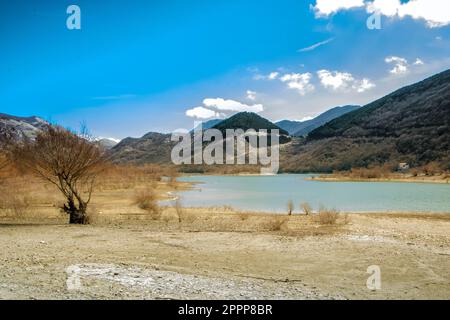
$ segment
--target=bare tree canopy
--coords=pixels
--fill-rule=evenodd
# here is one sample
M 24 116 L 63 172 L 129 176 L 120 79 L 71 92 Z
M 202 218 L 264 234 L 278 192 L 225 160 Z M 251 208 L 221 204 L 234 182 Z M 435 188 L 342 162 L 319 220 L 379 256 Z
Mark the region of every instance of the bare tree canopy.
M 49 126 L 38 134 L 35 140 L 27 139 L 15 145 L 13 152 L 14 160 L 16 164 L 29 170 L 36 175 L 48 181 L 57 186 L 67 200 L 62 209 L 70 215 L 70 223 L 81 224 L 85 224 L 87 219 L 86 214 L 87 207 L 91 199 L 95 179 L 106 163 L 106 157 L 103 150 L 88 140 L 63 128 L 54 126 Z

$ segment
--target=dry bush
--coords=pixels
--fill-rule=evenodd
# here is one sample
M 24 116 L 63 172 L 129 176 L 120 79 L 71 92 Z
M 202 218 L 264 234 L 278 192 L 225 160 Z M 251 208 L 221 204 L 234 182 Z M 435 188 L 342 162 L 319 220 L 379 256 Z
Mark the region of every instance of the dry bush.
M 244 212 L 240 212 L 237 214 L 240 220 L 242 221 L 246 221 L 248 220 L 250 216 L 249 213 Z
M 292 213 L 294 209 L 294 205 L 292 200 L 289 200 L 287 205 L 288 215 L 292 215 Z
M 308 216 L 309 215 L 313 214 L 313 212 L 312 207 L 308 204 L 310 203 L 304 202 L 300 204 L 300 206 L 301 210 L 305 213 L 304 214 Z
M 178 218 L 178 222 L 180 223 L 185 222 L 192 221 L 193 216 L 183 209 L 180 199 L 177 198 L 174 205 L 174 208 Z
M 142 190 L 136 193 L 134 201 L 134 204 L 138 206 L 141 209 L 146 211 L 151 214 L 152 218 L 155 220 L 159 219 L 161 215 L 161 211 L 157 202 L 157 198 L 156 193 L 152 190 L 147 190 L 149 189 L 145 190 Z
M 110 164 L 103 173 L 99 176 L 97 186 L 98 189 L 104 191 L 108 190 L 131 189 L 143 184 L 151 184 L 152 188 L 156 188 L 159 181 L 165 182 L 172 187 L 175 187 L 178 173 L 173 166 L 164 166 L 155 164 L 135 165 L 124 165 Z
M 94 224 L 99 222 L 100 221 L 99 216 L 100 218 L 100 214 L 98 210 L 95 206 L 90 206 L 86 213 L 86 219 L 85 223 L 88 224 Z
M 334 209 L 328 209 L 324 207 L 321 207 L 318 213 L 313 215 L 313 220 L 317 223 L 321 225 L 334 225 L 337 223 L 339 216 L 340 212 Z
M 281 231 L 286 225 L 289 220 L 287 217 L 279 216 L 281 217 L 276 216 L 267 217 L 269 218 L 263 224 L 264 229 L 265 229 L 269 231 Z
M 431 162 L 426 165 L 422 167 L 422 170 L 425 175 L 428 176 L 438 175 L 442 173 L 443 171 L 439 163 L 435 162 Z
M 13 216 L 18 218 L 23 217 L 31 205 L 31 200 L 25 195 L 15 194 L 1 189 L 0 194 L 0 209 L 5 210 L 8 212 L 12 213 Z

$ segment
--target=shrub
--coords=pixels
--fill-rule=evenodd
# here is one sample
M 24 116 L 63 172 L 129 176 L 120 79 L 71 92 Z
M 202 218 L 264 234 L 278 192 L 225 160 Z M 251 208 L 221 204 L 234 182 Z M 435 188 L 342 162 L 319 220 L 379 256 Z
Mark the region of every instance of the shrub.
M 146 211 L 150 213 L 155 220 L 159 218 L 161 214 L 159 206 L 158 206 L 156 194 L 151 190 L 145 190 L 138 192 L 135 196 L 134 204 L 135 204 L 141 209 Z
M 288 215 L 292 215 L 292 213 L 294 209 L 294 205 L 292 200 L 289 200 L 287 205 Z
M 182 223 L 183 219 L 184 221 L 186 217 L 186 213 L 183 209 L 181 203 L 181 202 L 178 197 L 175 202 L 174 208 L 178 217 L 179 224 L 180 223 Z
M 339 217 L 339 211 L 338 211 L 334 209 L 329 209 L 322 207 L 318 210 L 320 211 L 315 215 L 314 216 L 315 221 L 321 225 L 334 225 L 336 224 Z
M 301 203 L 300 206 L 301 209 L 307 216 L 312 214 L 313 213 L 312 208 L 309 204 L 310 203 L 303 202 L 305 203 Z
M 286 217 L 281 217 L 273 216 L 275 217 L 270 217 L 268 221 L 265 223 L 265 227 L 266 227 L 268 231 L 281 231 L 288 221 L 288 218 Z

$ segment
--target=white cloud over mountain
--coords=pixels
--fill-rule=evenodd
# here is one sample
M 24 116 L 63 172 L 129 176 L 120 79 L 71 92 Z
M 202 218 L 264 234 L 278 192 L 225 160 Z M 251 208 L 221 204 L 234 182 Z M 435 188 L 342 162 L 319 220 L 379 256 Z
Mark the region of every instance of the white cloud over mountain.
M 187 110 L 186 113 L 187 116 L 196 118 L 201 119 L 207 119 L 215 117 L 219 117 L 220 115 L 216 112 L 212 110 L 200 106 L 198 107 L 197 107 Z
M 220 98 L 208 98 L 203 100 L 203 106 L 199 106 L 191 109 L 188 109 L 185 114 L 190 117 L 201 119 L 222 118 L 226 116 L 226 112 L 253 112 L 257 113 L 261 112 L 265 109 L 262 104 L 247 105 L 238 101 Z M 257 94 L 251 91 L 249 91 L 252 93 Z
M 362 80 L 355 79 L 353 75 L 347 72 L 332 71 L 326 70 L 318 70 L 317 74 L 323 87 L 336 91 L 341 90 L 356 90 L 359 94 L 366 91 L 376 86 L 370 80 L 364 77 Z
M 228 100 L 220 98 L 208 98 L 203 100 L 203 104 L 207 107 L 223 111 L 243 112 L 245 111 L 258 113 L 264 110 L 262 104 L 249 105 L 233 100 Z
M 446 26 L 450 24 L 450 1 L 446 0 L 411 0 L 403 3 L 399 0 L 375 0 L 371 1 L 355 0 L 317 0 L 316 5 L 312 7 L 315 11 L 316 17 L 326 17 L 336 13 L 339 11 L 365 7 L 368 13 L 378 12 L 387 17 L 401 18 L 408 17 L 425 20 L 428 27 L 433 28 Z
M 249 90 L 248 89 L 246 93 L 247 95 L 247 99 L 252 100 L 252 101 L 256 100 L 256 92 Z
M 304 95 L 309 92 L 313 91 L 315 88 L 310 82 L 312 78 L 312 74 L 310 73 L 292 73 L 290 74 L 286 74 L 281 77 L 280 80 L 288 85 L 288 88 L 297 90 L 299 94 L 303 96 Z
M 385 62 L 388 64 L 392 64 L 393 68 L 389 71 L 390 73 L 395 75 L 404 74 L 408 72 L 411 65 L 410 64 L 409 64 L 407 59 L 401 57 L 395 56 L 390 56 L 385 58 Z M 420 58 L 416 58 L 415 62 L 412 65 L 412 66 L 416 67 L 424 65 L 424 63 Z

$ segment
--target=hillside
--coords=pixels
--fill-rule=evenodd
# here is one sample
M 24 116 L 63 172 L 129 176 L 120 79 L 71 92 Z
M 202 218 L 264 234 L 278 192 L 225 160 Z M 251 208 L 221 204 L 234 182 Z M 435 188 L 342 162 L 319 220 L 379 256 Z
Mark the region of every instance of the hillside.
M 292 144 L 284 157 L 283 165 L 285 170 L 294 171 L 320 171 L 345 170 L 354 167 L 364 167 L 375 165 L 391 164 L 393 167 L 400 162 L 406 162 L 413 166 L 421 166 L 435 161 L 445 168 L 450 169 L 450 69 L 418 83 L 400 89 L 357 110 L 341 116 L 310 132 L 306 140 L 299 140 Z
M 223 131 L 227 129 L 243 129 L 244 131 L 250 129 L 254 129 L 257 131 L 261 129 L 268 129 L 266 130 L 278 129 L 281 135 L 290 135 L 287 131 L 283 129 L 266 119 L 262 117 L 255 113 L 249 112 L 241 112 L 234 115 L 229 118 L 222 121 L 215 125 L 213 128 Z
M 0 113 L 0 131 L 6 130 L 12 132 L 15 137 L 19 139 L 25 137 L 32 139 L 36 136 L 38 132 L 48 125 L 48 122 L 40 118 L 35 116 L 27 117 L 19 117 Z
M 142 138 L 127 138 L 123 140 L 113 148 L 111 149 L 111 153 L 113 161 L 123 163 L 127 162 L 136 163 L 150 163 L 171 164 L 171 150 L 177 143 L 170 140 L 171 136 L 170 134 L 153 133 L 145 134 Z M 271 128 L 280 130 L 280 143 L 282 144 L 290 141 L 288 133 L 271 122 L 254 113 L 242 112 L 222 121 L 219 121 L 212 127 L 223 132 L 225 137 L 226 129 L 240 129 L 247 130 L 251 128 L 257 130 L 266 129 L 270 132 Z
M 313 130 L 323 125 L 332 120 L 352 111 L 357 110 L 360 106 L 349 105 L 345 106 L 340 106 L 332 108 L 321 114 L 313 119 L 305 121 L 299 121 L 283 120 L 275 123 L 280 127 L 286 130 L 293 136 L 305 136 L 309 134 Z
M 176 143 L 170 140 L 171 136 L 170 134 L 165 134 L 150 132 L 140 138 L 125 138 L 110 150 L 112 161 L 120 163 L 130 163 L 141 164 L 148 163 L 171 164 L 171 150 Z

